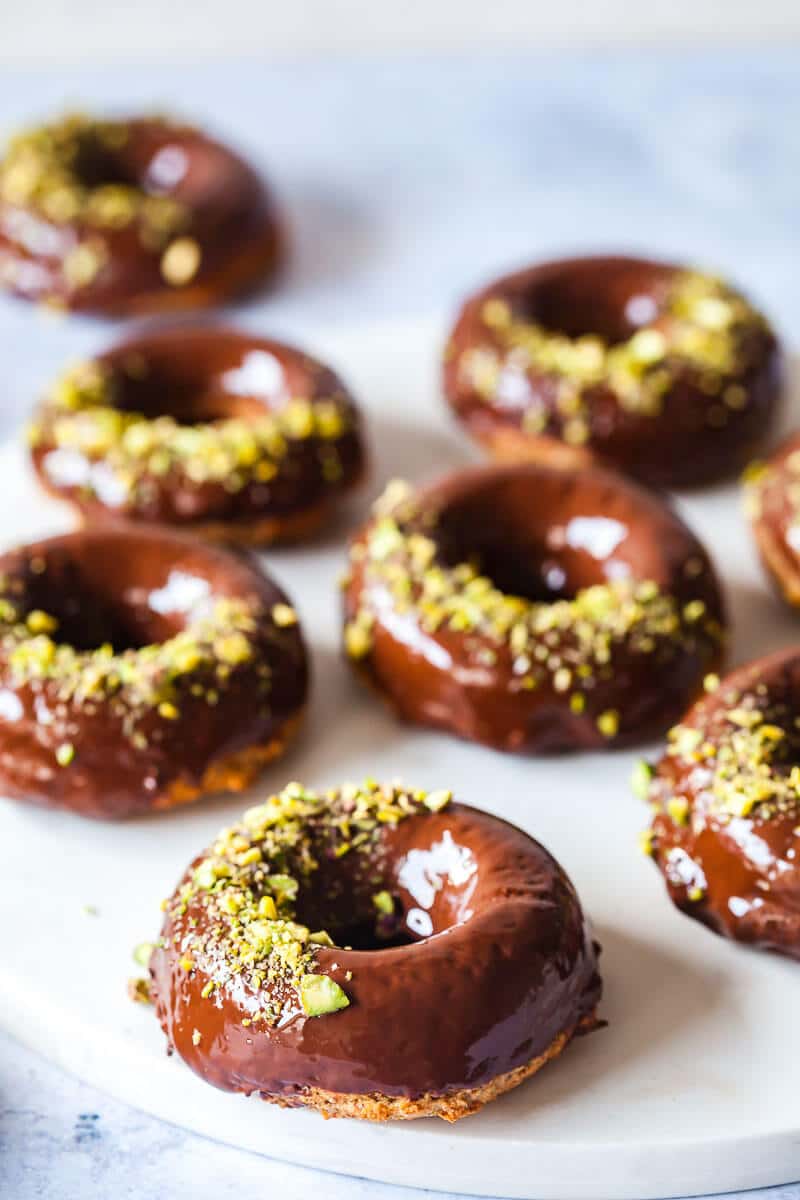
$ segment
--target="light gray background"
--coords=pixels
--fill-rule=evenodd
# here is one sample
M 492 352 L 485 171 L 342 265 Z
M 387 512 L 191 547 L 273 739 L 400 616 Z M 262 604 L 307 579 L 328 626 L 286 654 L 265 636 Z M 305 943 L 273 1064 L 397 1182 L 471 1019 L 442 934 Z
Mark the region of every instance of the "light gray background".
M 473 57 L 288 61 L 280 65 L 208 62 L 190 67 L 36 68 L 0 71 L 0 135 L 69 101 L 93 108 L 175 107 L 233 139 L 269 171 L 290 215 L 294 245 L 293 264 L 281 288 L 237 311 L 241 324 L 305 339 L 313 349 L 315 333 L 332 325 L 449 312 L 462 293 L 491 273 L 530 258 L 567 251 L 621 248 L 698 261 L 737 277 L 768 310 L 795 347 L 800 339 L 800 280 L 797 237 L 800 208 L 800 50 L 785 48 L 619 53 L 604 51 Z M 412 1193 L 305 1172 L 214 1145 L 158 1124 L 75 1083 L 0 1037 L 0 1195 L 15 1199 L 92 1200 L 257 1195 L 395 1200 Z M 101 346 L 116 330 L 102 321 L 48 319 L 23 304 L 1 301 L 0 354 L 4 368 L 0 407 L 0 435 L 14 428 L 42 385 L 67 360 Z M 12 33 L 16 45 L 43 3 L 33 0 Z M 775 4 L 746 6 L 767 19 Z M 228 44 L 230 31 L 220 18 L 219 44 Z M 744 6 L 727 4 L 733 26 Z M 800 1188 L 769 1193 L 798 1200 Z
M 0 37 L 0 61 L 97 62 L 99 56 L 121 61 L 156 56 L 171 63 L 204 54 L 304 55 L 310 52 L 380 53 L 401 48 L 414 50 L 515 47 L 618 45 L 622 43 L 747 44 L 800 36 L 800 7 L 795 0 L 624 0 L 406 0 L 401 4 L 383 0 L 300 0 L 292 5 L 279 0 L 142 0 L 132 4 L 99 0 L 0 0 L 0 11 L 9 13 Z

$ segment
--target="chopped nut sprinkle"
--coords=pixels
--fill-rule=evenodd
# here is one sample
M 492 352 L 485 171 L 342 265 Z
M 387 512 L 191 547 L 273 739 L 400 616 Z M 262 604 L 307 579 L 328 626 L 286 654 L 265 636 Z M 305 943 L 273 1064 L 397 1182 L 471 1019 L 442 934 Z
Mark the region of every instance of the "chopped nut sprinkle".
M 757 688 L 740 694 L 723 691 L 725 710 L 714 718 L 713 727 L 676 726 L 669 733 L 668 754 L 692 765 L 694 782 L 708 799 L 708 808 L 720 819 L 755 817 L 767 820 L 776 816 L 797 814 L 800 809 L 800 733 L 788 702 L 759 692 Z M 688 820 L 689 802 L 683 797 L 668 797 L 664 807 L 674 822 L 682 825 Z
M 494 296 L 485 302 L 481 316 L 487 332 L 487 343 L 463 351 L 459 366 L 464 380 L 487 400 L 491 400 L 523 372 L 551 381 L 554 400 L 546 404 L 539 396 L 523 411 L 522 426 L 528 433 L 551 433 L 574 445 L 583 445 L 593 434 L 592 398 L 598 390 L 612 390 L 623 410 L 645 418 L 659 415 L 676 378 L 689 378 L 711 397 L 722 396 L 723 404 L 709 405 L 705 414 L 706 425 L 723 428 L 731 414 L 747 407 L 747 392 L 729 379 L 747 371 L 759 351 L 766 322 L 742 295 L 714 277 L 696 272 L 679 272 L 668 289 L 654 323 L 636 330 L 626 341 L 611 345 L 593 334 L 571 338 L 523 318 L 517 318 L 508 303 Z
M 135 508 L 161 489 L 216 484 L 231 493 L 292 480 L 296 476 L 298 454 L 312 452 L 318 461 L 318 473 L 325 485 L 336 486 L 342 476 L 341 443 L 353 430 L 352 406 L 341 393 L 314 399 L 294 398 L 275 410 L 250 419 L 235 417 L 184 425 L 168 414 L 152 417 L 116 406 L 119 375 L 101 360 L 89 360 L 72 367 L 57 380 L 27 432 L 31 447 L 77 454 L 90 463 L 103 461 L 104 503 L 112 492 L 121 507 Z M 94 477 L 89 473 L 83 485 L 90 494 L 95 490 Z M 108 476 L 114 478 L 113 490 L 108 485 Z M 42 466 L 48 471 L 47 453 Z M 289 620 L 288 605 L 283 615 Z
M 269 629 L 268 615 L 260 612 L 255 601 L 220 599 L 209 607 L 203 606 L 183 630 L 163 642 L 115 652 L 107 643 L 94 650 L 80 650 L 60 638 L 58 618 L 36 609 L 25 614 L 23 598 L 14 589 L 15 579 L 0 579 L 0 669 L 15 687 L 26 684 L 36 691 L 48 690 L 58 703 L 79 710 L 90 709 L 99 699 L 107 703 L 134 747 L 145 748 L 152 725 L 152 713 L 171 723 L 181 715 L 181 704 L 188 696 L 215 703 L 221 691 L 230 685 L 235 666 L 249 663 L 254 657 L 259 630 Z M 58 766 L 67 767 L 74 761 L 79 749 L 71 742 L 63 742 L 54 750 Z M 270 676 L 265 663 L 259 674 L 258 687 L 263 699 L 269 694 Z M 274 623 L 274 637 L 282 636 L 280 628 Z

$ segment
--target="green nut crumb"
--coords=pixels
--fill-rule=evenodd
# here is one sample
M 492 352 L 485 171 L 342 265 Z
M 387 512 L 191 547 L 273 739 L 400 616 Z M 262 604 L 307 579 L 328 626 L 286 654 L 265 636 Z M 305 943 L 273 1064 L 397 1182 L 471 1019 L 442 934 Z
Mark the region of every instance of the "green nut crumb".
M 394 900 L 391 893 L 385 889 L 372 895 L 372 903 L 379 913 L 386 915 L 391 915 L 394 911 Z
M 645 855 L 649 857 L 654 857 L 655 851 L 655 836 L 651 829 L 641 830 L 638 836 L 638 842 L 640 851 Z
M 133 955 L 134 961 L 140 966 L 144 968 L 148 967 L 154 948 L 154 943 L 145 941 L 140 943 L 134 948 Z
M 302 977 L 300 984 L 300 992 L 303 1009 L 307 1016 L 316 1017 L 333 1013 L 349 1006 L 350 1001 L 347 995 L 337 982 L 328 976 L 315 974 L 309 974 Z
M 71 743 L 63 743 L 57 747 L 55 755 L 57 762 L 59 766 L 65 767 L 71 764 L 75 757 L 75 746 Z
M 689 801 L 684 797 L 672 797 L 667 801 L 666 808 L 667 813 L 675 824 L 685 826 L 689 823 L 690 808 Z
M 41 634 L 48 634 L 54 632 L 58 627 L 58 622 L 54 617 L 49 614 L 37 609 L 29 612 L 26 618 L 26 624 L 29 631 L 34 635 Z
M 344 636 L 346 653 L 349 657 L 356 660 L 366 657 L 372 649 L 372 637 L 370 633 L 361 623 L 351 622 L 346 625 Z
M 290 605 L 283 603 L 279 603 L 274 606 L 272 610 L 272 617 L 275 624 L 279 627 L 288 627 L 298 624 L 298 618 L 296 612 Z
M 648 798 L 651 783 L 654 776 L 654 769 L 651 764 L 641 758 L 636 764 L 633 770 L 631 778 L 631 787 L 634 794 L 638 799 L 645 800 Z
M 615 710 L 606 710 L 598 716 L 596 724 L 599 731 L 604 737 L 611 739 L 617 735 L 619 727 L 619 713 Z

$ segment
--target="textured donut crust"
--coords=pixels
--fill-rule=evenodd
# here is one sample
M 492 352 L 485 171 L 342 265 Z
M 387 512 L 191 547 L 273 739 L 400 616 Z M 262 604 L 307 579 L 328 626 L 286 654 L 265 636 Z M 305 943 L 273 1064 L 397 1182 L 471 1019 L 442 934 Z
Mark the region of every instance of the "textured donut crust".
M 471 421 L 464 419 L 464 425 L 472 437 L 483 446 L 496 461 L 503 463 L 529 462 L 560 469 L 572 469 L 587 468 L 601 462 L 600 456 L 585 448 L 575 447 L 548 435 L 531 435 L 513 426 L 496 423 Z
M 765 521 L 757 520 L 753 524 L 753 531 L 758 551 L 767 573 L 786 603 L 793 607 L 800 607 L 800 575 L 792 558 L 785 549 L 780 538 L 771 529 Z
M 280 757 L 296 734 L 303 720 L 305 709 L 286 720 L 279 732 L 267 743 L 253 746 L 235 752 L 213 763 L 208 767 L 199 783 L 192 783 L 184 779 L 178 779 L 154 798 L 151 808 L 162 810 L 190 803 L 207 794 L 223 792 L 239 792 L 250 786 L 266 765 Z
M 478 1112 L 483 1106 L 522 1083 L 559 1055 L 576 1035 L 590 1032 L 599 1025 L 595 1010 L 570 1030 L 560 1033 L 543 1053 L 522 1066 L 500 1075 L 480 1086 L 444 1094 L 428 1093 L 416 1098 L 390 1096 L 378 1092 L 362 1094 L 335 1093 L 321 1088 L 306 1088 L 290 1099 L 262 1093 L 262 1099 L 286 1108 L 305 1107 L 316 1109 L 325 1119 L 346 1117 L 376 1122 L 392 1120 L 412 1120 L 424 1117 L 438 1117 L 451 1123 Z

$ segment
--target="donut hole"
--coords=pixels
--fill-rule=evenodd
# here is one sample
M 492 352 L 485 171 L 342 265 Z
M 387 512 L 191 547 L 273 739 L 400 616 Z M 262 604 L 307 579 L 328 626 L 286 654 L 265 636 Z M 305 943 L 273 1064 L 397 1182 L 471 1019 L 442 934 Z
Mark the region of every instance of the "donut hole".
M 292 398 L 308 394 L 308 382 L 301 367 L 271 344 L 228 332 L 197 329 L 183 331 L 182 336 L 154 337 L 147 342 L 127 344 L 105 360 L 112 368 L 113 403 L 121 410 L 140 413 L 150 420 L 167 415 L 183 426 L 232 419 L 252 420 L 284 405 Z
M 663 306 L 667 280 L 667 272 L 655 264 L 617 260 L 598 259 L 565 264 L 537 279 L 523 292 L 520 315 L 526 320 L 540 325 L 549 331 L 575 339 L 586 336 L 593 336 L 612 346 L 626 341 L 639 329 L 657 319 Z
M 205 552 L 202 547 L 188 549 L 182 541 L 153 534 L 113 534 L 69 537 L 55 543 L 40 558 L 34 553 L 18 574 L 18 605 L 24 615 L 39 610 L 59 622 L 51 634 L 56 643 L 67 644 L 80 651 L 93 651 L 109 643 L 117 653 L 168 641 L 208 610 L 215 596 L 227 593 L 218 559 L 203 561 Z
M 410 944 L 415 938 L 405 924 L 399 894 L 384 885 L 389 882 L 376 876 L 369 886 L 363 879 L 354 879 L 349 872 L 331 868 L 324 864 L 317 872 L 298 900 L 296 920 L 312 929 L 325 929 L 337 946 L 362 951 L 372 951 Z
M 403 821 L 397 827 L 387 830 L 374 857 L 367 859 L 356 852 L 332 859 L 326 856 L 324 847 L 318 855 L 319 866 L 298 897 L 296 919 L 312 929 L 325 929 L 338 947 L 368 952 L 409 945 L 443 933 L 472 916 L 471 902 L 478 879 L 476 860 L 471 848 L 454 839 L 448 829 L 427 832 L 419 843 Z
M 78 181 L 84 188 L 91 189 L 113 185 L 140 187 L 141 183 L 138 173 L 124 155 L 104 144 L 98 137 L 87 135 L 80 139 L 74 164 L 74 172 Z
M 449 507 L 441 522 L 438 541 L 441 556 L 448 567 L 467 561 L 504 593 L 521 597 L 535 603 L 548 603 L 573 598 L 581 589 L 608 581 L 601 560 L 584 549 L 570 544 L 568 537 L 556 535 L 545 519 L 541 489 L 527 486 L 527 481 L 510 479 L 488 489 L 482 488 Z M 587 518 L 587 528 L 593 518 Z

